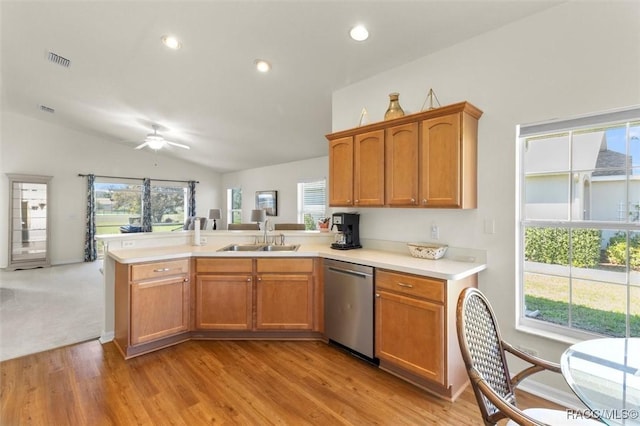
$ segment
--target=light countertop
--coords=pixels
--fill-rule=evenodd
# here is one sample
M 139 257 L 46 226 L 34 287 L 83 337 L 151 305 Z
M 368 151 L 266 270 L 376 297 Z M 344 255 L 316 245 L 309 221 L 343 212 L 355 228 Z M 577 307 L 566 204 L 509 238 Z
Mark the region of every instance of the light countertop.
M 415 258 L 408 253 L 363 248 L 350 250 L 333 250 L 326 244 L 313 243 L 309 244 L 303 243 L 297 251 L 275 252 L 250 251 L 236 252 L 219 252 L 218 249 L 225 245 L 208 245 L 203 246 L 185 245 L 138 248 L 126 248 L 110 249 L 108 255 L 117 262 L 126 264 L 191 257 L 319 257 L 354 263 L 447 280 L 458 280 L 477 273 L 486 269 L 486 262 L 473 256 L 452 256 L 434 260 Z

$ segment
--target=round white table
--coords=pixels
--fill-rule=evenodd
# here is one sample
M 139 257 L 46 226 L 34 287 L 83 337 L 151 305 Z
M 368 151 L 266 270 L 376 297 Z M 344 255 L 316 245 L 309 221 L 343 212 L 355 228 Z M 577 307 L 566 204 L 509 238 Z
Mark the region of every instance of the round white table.
M 571 346 L 563 354 L 561 358 L 561 365 L 562 373 L 572 390 L 588 408 L 584 414 L 588 414 L 598 418 L 608 425 L 640 425 L 640 338 L 605 338 L 585 341 Z

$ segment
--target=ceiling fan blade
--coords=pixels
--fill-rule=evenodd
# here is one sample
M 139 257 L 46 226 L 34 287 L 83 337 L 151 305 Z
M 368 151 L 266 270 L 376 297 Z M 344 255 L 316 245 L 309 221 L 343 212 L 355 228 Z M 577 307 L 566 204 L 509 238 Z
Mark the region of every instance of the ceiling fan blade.
M 165 142 L 173 146 L 179 147 L 185 149 L 190 149 L 190 147 L 186 145 L 178 143 L 165 140 Z
M 148 142 L 145 142 L 141 144 L 134 148 L 137 150 L 141 149 L 148 145 Z

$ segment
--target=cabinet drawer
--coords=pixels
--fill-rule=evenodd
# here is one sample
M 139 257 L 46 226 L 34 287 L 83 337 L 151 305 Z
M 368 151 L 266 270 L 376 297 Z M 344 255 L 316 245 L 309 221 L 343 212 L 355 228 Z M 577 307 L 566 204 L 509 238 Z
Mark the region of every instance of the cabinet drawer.
M 200 258 L 196 258 L 196 273 L 252 273 L 252 258 L 228 258 L 222 259 Z
M 438 302 L 443 303 L 445 294 L 444 281 L 435 279 L 391 272 L 384 270 L 376 270 L 376 289 L 384 289 L 404 294 L 427 299 Z
M 166 261 L 143 264 L 131 265 L 131 281 L 138 281 L 155 278 L 178 275 L 184 274 L 188 274 L 189 270 L 189 259 L 182 259 L 184 260 Z
M 257 272 L 261 273 L 269 272 L 284 273 L 292 272 L 313 273 L 313 259 L 309 258 L 275 258 L 267 259 L 259 258 L 257 261 Z

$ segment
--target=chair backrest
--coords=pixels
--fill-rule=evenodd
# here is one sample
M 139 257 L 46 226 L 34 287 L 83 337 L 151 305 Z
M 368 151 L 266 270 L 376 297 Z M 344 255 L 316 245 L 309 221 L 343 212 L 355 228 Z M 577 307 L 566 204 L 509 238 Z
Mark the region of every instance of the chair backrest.
M 474 379 L 474 372 L 499 394 L 514 406 L 516 405 L 515 395 L 509 372 L 501 336 L 495 315 L 486 297 L 478 290 L 474 288 L 465 288 L 459 296 L 457 308 L 457 327 L 458 339 L 463 359 L 479 406 L 486 424 L 494 424 L 499 419 L 505 417 L 483 394 Z
M 232 223 L 228 224 L 228 230 L 259 230 L 259 225 L 256 223 Z
M 293 223 L 275 223 L 274 226 L 274 230 L 305 230 L 305 224 Z

